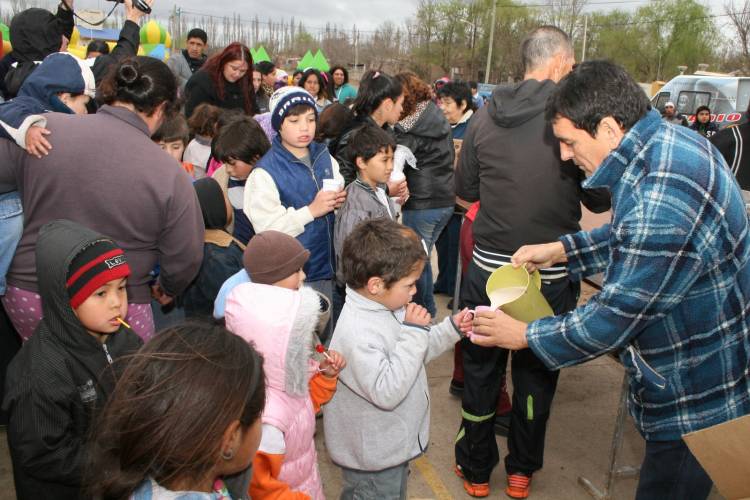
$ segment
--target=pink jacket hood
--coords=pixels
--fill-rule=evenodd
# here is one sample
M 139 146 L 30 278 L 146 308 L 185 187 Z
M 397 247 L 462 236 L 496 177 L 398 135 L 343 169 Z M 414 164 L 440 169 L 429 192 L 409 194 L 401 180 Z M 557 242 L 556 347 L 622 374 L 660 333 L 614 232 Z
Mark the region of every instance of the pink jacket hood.
M 319 341 L 314 332 L 320 313 L 320 300 L 316 291 L 304 286 L 299 290 L 291 290 L 269 285 L 245 283 L 235 287 L 227 298 L 225 316 L 227 329 L 248 342 L 252 342 L 264 358 L 264 369 L 267 379 L 267 385 L 295 396 L 308 395 L 308 380 L 317 369 L 318 363 L 313 360 L 315 346 Z

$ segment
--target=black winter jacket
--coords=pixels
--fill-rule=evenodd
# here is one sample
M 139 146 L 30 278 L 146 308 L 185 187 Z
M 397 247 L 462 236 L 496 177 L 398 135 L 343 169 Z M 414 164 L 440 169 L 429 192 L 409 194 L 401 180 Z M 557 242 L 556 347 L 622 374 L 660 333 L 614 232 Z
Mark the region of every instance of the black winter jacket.
M 735 176 L 742 190 L 750 190 L 750 153 L 745 153 L 744 147 L 750 145 L 750 121 L 746 121 L 742 123 L 725 128 L 714 135 L 708 140 L 720 151 L 730 169 Z
M 197 106 L 203 103 L 207 103 L 225 109 L 234 109 L 245 110 L 245 102 L 250 100 L 250 109 L 253 110 L 253 115 L 258 110 L 254 94 L 250 92 L 243 94 L 241 86 L 238 82 L 231 83 L 224 80 L 224 99 L 220 98 L 216 88 L 208 72 L 202 69 L 194 73 L 185 85 L 185 116 L 190 117 Z
M 39 499 L 61 500 L 82 498 L 81 487 L 84 457 L 84 444 L 93 416 L 105 403 L 114 386 L 115 375 L 110 360 L 134 352 L 143 344 L 134 332 L 122 327 L 102 345 L 85 330 L 70 306 L 66 285 L 67 270 L 73 258 L 91 242 L 107 238 L 72 222 L 59 220 L 50 222 L 41 228 L 36 249 L 37 269 L 44 316 L 31 339 L 25 344 L 8 368 L 3 406 L 9 413 L 8 438 L 13 466 L 17 499 Z
M 3 65 L 0 75 L 3 80 L 2 91 L 6 100 L 15 97 L 26 78 L 33 72 L 36 66 L 48 55 L 59 51 L 62 43 L 61 35 L 70 39 L 74 29 L 73 12 L 63 7 L 61 2 L 55 15 L 45 9 L 35 8 L 26 9 L 14 17 L 9 28 L 9 33 L 13 49 L 10 65 Z M 11 65 L 17 63 L 15 67 Z
M 429 103 L 410 130 L 405 130 L 401 123 L 395 126 L 397 144 L 407 146 L 417 158 L 417 169 L 406 166 L 405 172 L 410 195 L 403 209 L 410 210 L 453 207 L 455 203 L 454 162 L 455 151 L 452 138 L 451 126 L 441 111 L 433 102 Z
M 337 138 L 332 139 L 328 146 L 330 154 L 336 159 L 339 165 L 339 170 L 347 186 L 357 179 L 357 168 L 349 147 L 351 138 L 355 132 L 364 126 L 368 125 L 378 127 L 377 123 L 369 116 L 362 116 L 356 115 L 351 120 L 344 128 L 344 132 Z M 387 125 L 382 128 L 393 135 L 392 130 Z
M 559 144 L 553 135 L 551 125 L 543 118 L 547 99 L 556 86 L 552 81 L 527 80 L 516 84 L 498 86 L 487 105 L 473 115 L 465 135 L 457 168 L 457 195 L 470 202 L 481 201 L 481 205 L 473 226 L 476 243 L 484 249 L 513 254 L 521 245 L 553 242 L 562 235 L 580 231 L 581 203 L 594 212 L 603 212 L 610 208 L 610 194 L 604 189 L 585 190 L 580 186 L 585 174 L 571 161 L 561 162 Z
M 107 74 L 112 65 L 128 57 L 136 56 L 140 45 L 140 26 L 136 23 L 130 20 L 126 20 L 120 32 L 119 38 L 116 45 L 109 54 L 103 54 L 98 56 L 95 60 L 91 68 L 98 86 Z

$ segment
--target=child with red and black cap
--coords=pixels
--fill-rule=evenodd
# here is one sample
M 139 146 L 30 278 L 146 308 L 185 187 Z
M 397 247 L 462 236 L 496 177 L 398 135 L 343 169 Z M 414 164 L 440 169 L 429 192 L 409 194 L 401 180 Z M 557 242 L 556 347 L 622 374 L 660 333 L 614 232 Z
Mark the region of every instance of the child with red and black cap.
M 143 342 L 123 321 L 127 313 L 127 294 L 125 286 L 130 269 L 123 251 L 110 239 L 71 221 L 56 220 L 41 227 L 36 247 L 36 257 L 39 288 L 43 306 L 43 317 L 34 334 L 12 361 L 7 372 L 5 397 L 2 407 L 9 413 L 8 438 L 13 465 L 16 494 L 19 499 L 59 499 L 80 497 L 84 444 L 92 419 L 113 390 L 115 381 L 114 360 L 136 351 Z M 10 307 L 25 308 L 26 304 L 18 303 Z

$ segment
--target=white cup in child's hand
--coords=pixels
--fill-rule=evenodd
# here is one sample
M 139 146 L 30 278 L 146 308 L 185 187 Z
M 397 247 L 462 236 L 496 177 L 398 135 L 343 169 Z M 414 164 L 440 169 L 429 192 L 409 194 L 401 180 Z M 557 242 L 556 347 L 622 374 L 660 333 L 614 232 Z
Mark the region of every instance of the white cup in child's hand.
M 343 187 L 343 183 L 339 180 L 330 178 L 323 179 L 323 184 L 322 191 L 333 191 L 335 192 L 340 191 Z
M 403 171 L 397 170 L 394 169 L 391 173 L 390 178 L 390 182 L 398 182 L 402 181 L 406 179 L 406 177 Z

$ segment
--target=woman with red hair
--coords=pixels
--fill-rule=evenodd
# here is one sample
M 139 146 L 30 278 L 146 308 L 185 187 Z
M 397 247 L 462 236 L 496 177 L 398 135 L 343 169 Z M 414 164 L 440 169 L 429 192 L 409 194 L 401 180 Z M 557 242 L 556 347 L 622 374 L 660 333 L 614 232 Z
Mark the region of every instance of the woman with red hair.
M 226 109 L 242 109 L 246 114 L 251 115 L 256 114 L 257 110 L 252 82 L 252 73 L 253 61 L 249 49 L 244 45 L 238 42 L 233 42 L 221 52 L 211 57 L 188 81 L 185 88 L 186 101 L 185 106 L 185 113 L 187 117 L 191 116 L 194 109 L 203 102 Z

